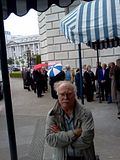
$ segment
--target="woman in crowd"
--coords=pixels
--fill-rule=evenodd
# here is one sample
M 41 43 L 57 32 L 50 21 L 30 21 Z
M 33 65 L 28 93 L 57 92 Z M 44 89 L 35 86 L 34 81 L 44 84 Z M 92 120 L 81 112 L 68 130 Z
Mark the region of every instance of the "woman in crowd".
M 89 102 L 93 101 L 94 97 L 95 85 L 95 78 L 94 74 L 91 70 L 91 66 L 89 65 L 88 64 L 87 69 L 84 73 L 84 79 L 85 93 L 88 103 Z
M 115 103 L 117 99 L 117 93 L 116 88 L 115 75 L 115 64 L 116 63 L 112 62 L 110 64 L 110 69 L 109 76 L 111 79 L 111 94 L 112 102 Z

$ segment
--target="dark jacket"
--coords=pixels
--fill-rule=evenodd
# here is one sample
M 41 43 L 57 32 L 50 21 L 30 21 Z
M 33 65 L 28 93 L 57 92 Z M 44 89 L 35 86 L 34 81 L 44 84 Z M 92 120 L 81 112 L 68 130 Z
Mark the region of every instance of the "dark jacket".
M 50 77 L 50 79 L 49 83 L 51 87 L 51 96 L 56 99 L 58 98 L 58 97 L 55 90 L 54 89 L 54 83 L 60 81 L 64 80 L 65 79 L 65 75 L 64 71 L 61 71 L 60 73 L 53 77 Z
M 107 80 L 109 76 L 108 70 L 106 69 L 105 68 L 105 72 L 103 76 L 103 70 L 101 69 L 99 69 L 98 74 L 98 80 L 99 82 L 103 80 Z
M 117 91 L 120 91 L 120 67 L 116 66 L 115 69 L 115 77 L 116 87 Z

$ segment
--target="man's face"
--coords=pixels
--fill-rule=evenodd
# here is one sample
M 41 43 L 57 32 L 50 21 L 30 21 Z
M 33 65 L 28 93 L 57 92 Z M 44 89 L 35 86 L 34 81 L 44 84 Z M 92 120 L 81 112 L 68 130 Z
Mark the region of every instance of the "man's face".
M 89 65 L 88 67 L 88 71 L 91 71 L 91 67 Z
M 63 110 L 72 109 L 72 107 L 74 107 L 75 98 L 75 94 L 73 88 L 70 86 L 65 84 L 61 84 L 63 85 L 59 86 L 58 91 L 58 99 L 61 106 Z
M 106 64 L 102 64 L 102 68 L 105 69 L 106 69 Z
M 83 69 L 86 70 L 86 65 L 85 66 L 84 64 Z

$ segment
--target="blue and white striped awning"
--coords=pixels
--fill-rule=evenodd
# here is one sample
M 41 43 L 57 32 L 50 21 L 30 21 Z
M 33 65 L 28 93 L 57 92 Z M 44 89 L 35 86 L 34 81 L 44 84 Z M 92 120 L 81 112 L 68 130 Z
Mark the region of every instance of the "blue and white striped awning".
M 97 1 L 88 2 L 84 4 L 83 3 L 79 5 L 76 9 L 67 15 L 61 20 L 60 24 L 60 28 L 63 33 L 67 39 L 68 39 L 72 42 L 77 44 L 82 43 L 80 42 L 86 43 L 92 47 L 95 48 L 94 46 L 99 43 L 99 47 L 104 48 L 104 43 L 105 41 L 108 47 L 111 46 L 112 43 L 115 39 L 117 43 L 119 46 L 120 30 L 120 1 L 118 0 L 95 0 Z

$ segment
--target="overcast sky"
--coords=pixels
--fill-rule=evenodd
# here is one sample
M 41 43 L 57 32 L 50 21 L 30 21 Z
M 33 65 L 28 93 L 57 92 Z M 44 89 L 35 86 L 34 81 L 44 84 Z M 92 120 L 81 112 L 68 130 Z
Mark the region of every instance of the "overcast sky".
M 5 31 L 10 31 L 12 35 L 24 35 L 22 36 L 26 35 L 24 36 L 28 35 L 39 34 L 38 27 L 38 21 L 37 12 L 35 10 L 31 9 L 25 16 L 19 17 L 15 15 L 12 13 L 4 22 Z

